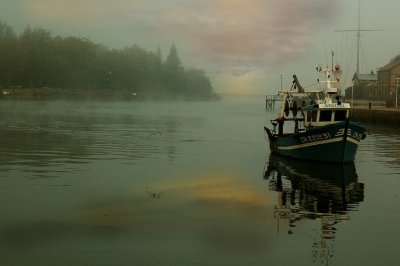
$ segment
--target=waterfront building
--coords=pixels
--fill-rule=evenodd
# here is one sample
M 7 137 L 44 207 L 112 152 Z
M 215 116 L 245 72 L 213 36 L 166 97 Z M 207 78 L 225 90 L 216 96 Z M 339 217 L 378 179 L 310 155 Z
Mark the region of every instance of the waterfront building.
M 374 99 L 378 98 L 377 91 L 376 93 L 377 75 L 372 70 L 370 74 L 359 74 L 355 73 L 352 80 L 354 85 L 353 86 L 355 87 L 348 87 L 345 91 L 345 96 L 347 99 L 351 99 L 352 97 L 355 99 Z M 353 96 L 352 95 L 353 92 Z
M 372 70 L 370 74 L 359 74 L 355 73 L 352 80 L 354 85 L 346 88 L 345 93 L 345 97 L 348 99 L 352 98 L 356 99 L 360 99 L 374 101 L 385 101 L 387 107 L 395 106 L 396 98 L 398 102 L 398 107 L 400 104 L 400 56 L 392 60 L 384 66 L 378 69 L 376 75 Z
M 399 89 L 400 83 L 400 57 L 396 57 L 396 58 L 392 60 L 387 64 L 378 70 L 377 89 L 382 100 L 386 100 L 386 106 L 390 107 L 395 105 L 396 97 L 398 101 L 400 96 L 400 91 L 395 91 Z

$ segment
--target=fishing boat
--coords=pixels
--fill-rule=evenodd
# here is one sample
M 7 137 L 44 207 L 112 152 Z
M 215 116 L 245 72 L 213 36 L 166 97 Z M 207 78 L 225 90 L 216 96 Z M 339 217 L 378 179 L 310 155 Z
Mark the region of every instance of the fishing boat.
M 366 129 L 361 123 L 350 120 L 350 103 L 341 102 L 340 77 L 342 72 L 340 66 L 336 65 L 335 67 L 317 67 L 317 71 L 324 74 L 323 80 L 318 80 L 319 88 L 307 90 L 302 87 L 296 75 L 293 75 L 293 81 L 291 89 L 279 92 L 279 98 L 283 101 L 277 118 L 271 120 L 272 128 L 264 127 L 265 132 L 268 137 L 271 153 L 283 156 L 306 160 L 319 161 L 334 163 L 342 163 L 354 161 L 359 143 L 366 137 Z

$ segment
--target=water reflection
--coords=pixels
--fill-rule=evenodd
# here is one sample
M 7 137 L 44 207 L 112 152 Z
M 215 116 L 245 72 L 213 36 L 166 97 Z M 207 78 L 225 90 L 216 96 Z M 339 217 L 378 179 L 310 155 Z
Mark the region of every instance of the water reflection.
M 36 255 L 35 252 L 57 249 L 57 253 L 69 252 L 72 246 L 86 259 L 85 250 L 90 252 L 94 248 L 106 246 L 104 253 L 99 254 L 99 258 L 121 254 L 120 260 L 135 260 L 132 264 L 113 262 L 106 265 L 192 265 L 192 260 L 200 261 L 199 265 L 211 265 L 215 263 L 215 257 L 237 254 L 236 260 L 248 260 L 258 254 L 264 254 L 265 250 L 272 242 L 268 229 L 273 227 L 273 220 L 268 219 L 271 208 L 267 197 L 262 189 L 246 182 L 248 177 L 237 173 L 217 172 L 192 177 L 170 178 L 141 186 L 137 185 L 126 190 L 91 192 L 90 196 L 69 209 L 58 209 L 44 210 L 39 217 L 31 216 L 27 219 L 2 218 L 0 234 L 0 256 L 5 252 L 15 254 L 25 253 Z M 169 260 L 175 261 L 179 257 L 178 263 L 173 263 Z M 25 262 L 19 265 L 32 265 Z M 26 260 L 18 257 L 17 260 Z M 225 263 L 231 265 L 236 263 Z
M 391 173 L 392 169 L 397 169 L 397 172 L 400 167 L 400 153 L 398 152 L 400 149 L 400 136 L 398 133 L 398 128 L 391 126 L 379 124 L 380 125 L 368 124 L 368 139 L 364 145 L 360 145 L 359 153 L 364 153 L 364 158 L 360 157 L 366 160 L 384 164 Z
M 314 239 L 312 248 L 314 262 L 320 262 L 329 264 L 329 260 L 333 255 L 333 244 L 335 237 L 338 223 L 342 221 L 350 219 L 350 212 L 358 209 L 359 203 L 364 200 L 364 184 L 359 182 L 354 163 L 347 164 L 338 166 L 330 164 L 308 162 L 284 158 L 273 155 L 271 155 L 264 173 L 264 179 L 269 180 L 269 189 L 278 192 L 278 202 L 273 213 L 277 221 L 277 228 L 278 232 L 283 226 L 282 222 L 287 222 L 288 230 L 288 234 L 292 234 L 296 233 L 296 227 L 301 221 L 306 219 L 317 220 L 321 223 L 320 231 Z
M 177 145 L 179 141 L 189 139 L 185 136 L 187 127 L 191 130 L 192 123 L 198 126 L 203 122 L 202 118 L 195 117 L 190 119 L 160 112 L 157 105 L 150 106 L 137 104 L 133 106 L 127 103 L 114 104 L 110 102 L 95 102 L 91 103 L 71 102 L 56 102 L 52 104 L 32 101 L 24 102 L 3 102 L 0 106 L 1 127 L 0 136 L 0 177 L 11 172 L 30 178 L 51 178 L 60 176 L 60 173 L 68 173 L 72 171 L 81 171 L 87 165 L 99 160 L 112 161 L 129 165 L 150 159 L 166 158 L 170 161 L 174 161 L 181 153 L 181 146 Z M 190 136 L 190 141 L 197 140 L 197 136 Z

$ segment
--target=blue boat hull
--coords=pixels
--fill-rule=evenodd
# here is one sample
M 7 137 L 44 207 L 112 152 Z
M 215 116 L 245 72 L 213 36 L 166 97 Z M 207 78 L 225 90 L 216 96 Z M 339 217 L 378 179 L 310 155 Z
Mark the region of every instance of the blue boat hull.
M 344 121 L 338 123 L 325 126 L 311 128 L 304 132 L 293 134 L 281 134 L 283 135 L 272 134 L 268 128 L 265 128 L 269 138 L 271 152 L 283 156 L 306 160 L 330 162 L 335 163 L 352 162 L 355 158 L 359 142 L 365 137 L 365 128 L 359 123 L 348 121 L 349 122 Z

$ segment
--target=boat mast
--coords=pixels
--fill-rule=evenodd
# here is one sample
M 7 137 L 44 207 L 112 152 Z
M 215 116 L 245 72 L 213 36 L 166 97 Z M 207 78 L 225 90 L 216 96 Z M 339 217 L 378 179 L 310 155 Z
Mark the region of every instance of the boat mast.
M 360 1 L 359 3 L 358 17 L 358 21 L 357 36 L 356 34 L 357 38 L 357 58 L 356 73 L 358 76 L 359 72 L 359 65 L 360 49 L 360 41 L 361 37 L 360 28 Z
M 366 31 L 384 31 L 382 30 L 365 29 L 361 29 L 361 25 L 360 21 L 361 13 L 360 1 L 359 0 L 358 18 L 358 22 L 357 29 L 353 30 L 337 30 L 334 32 L 356 32 L 357 42 L 357 53 L 356 72 L 357 76 L 359 74 L 360 62 L 359 64 L 360 58 L 360 48 L 361 32 Z

